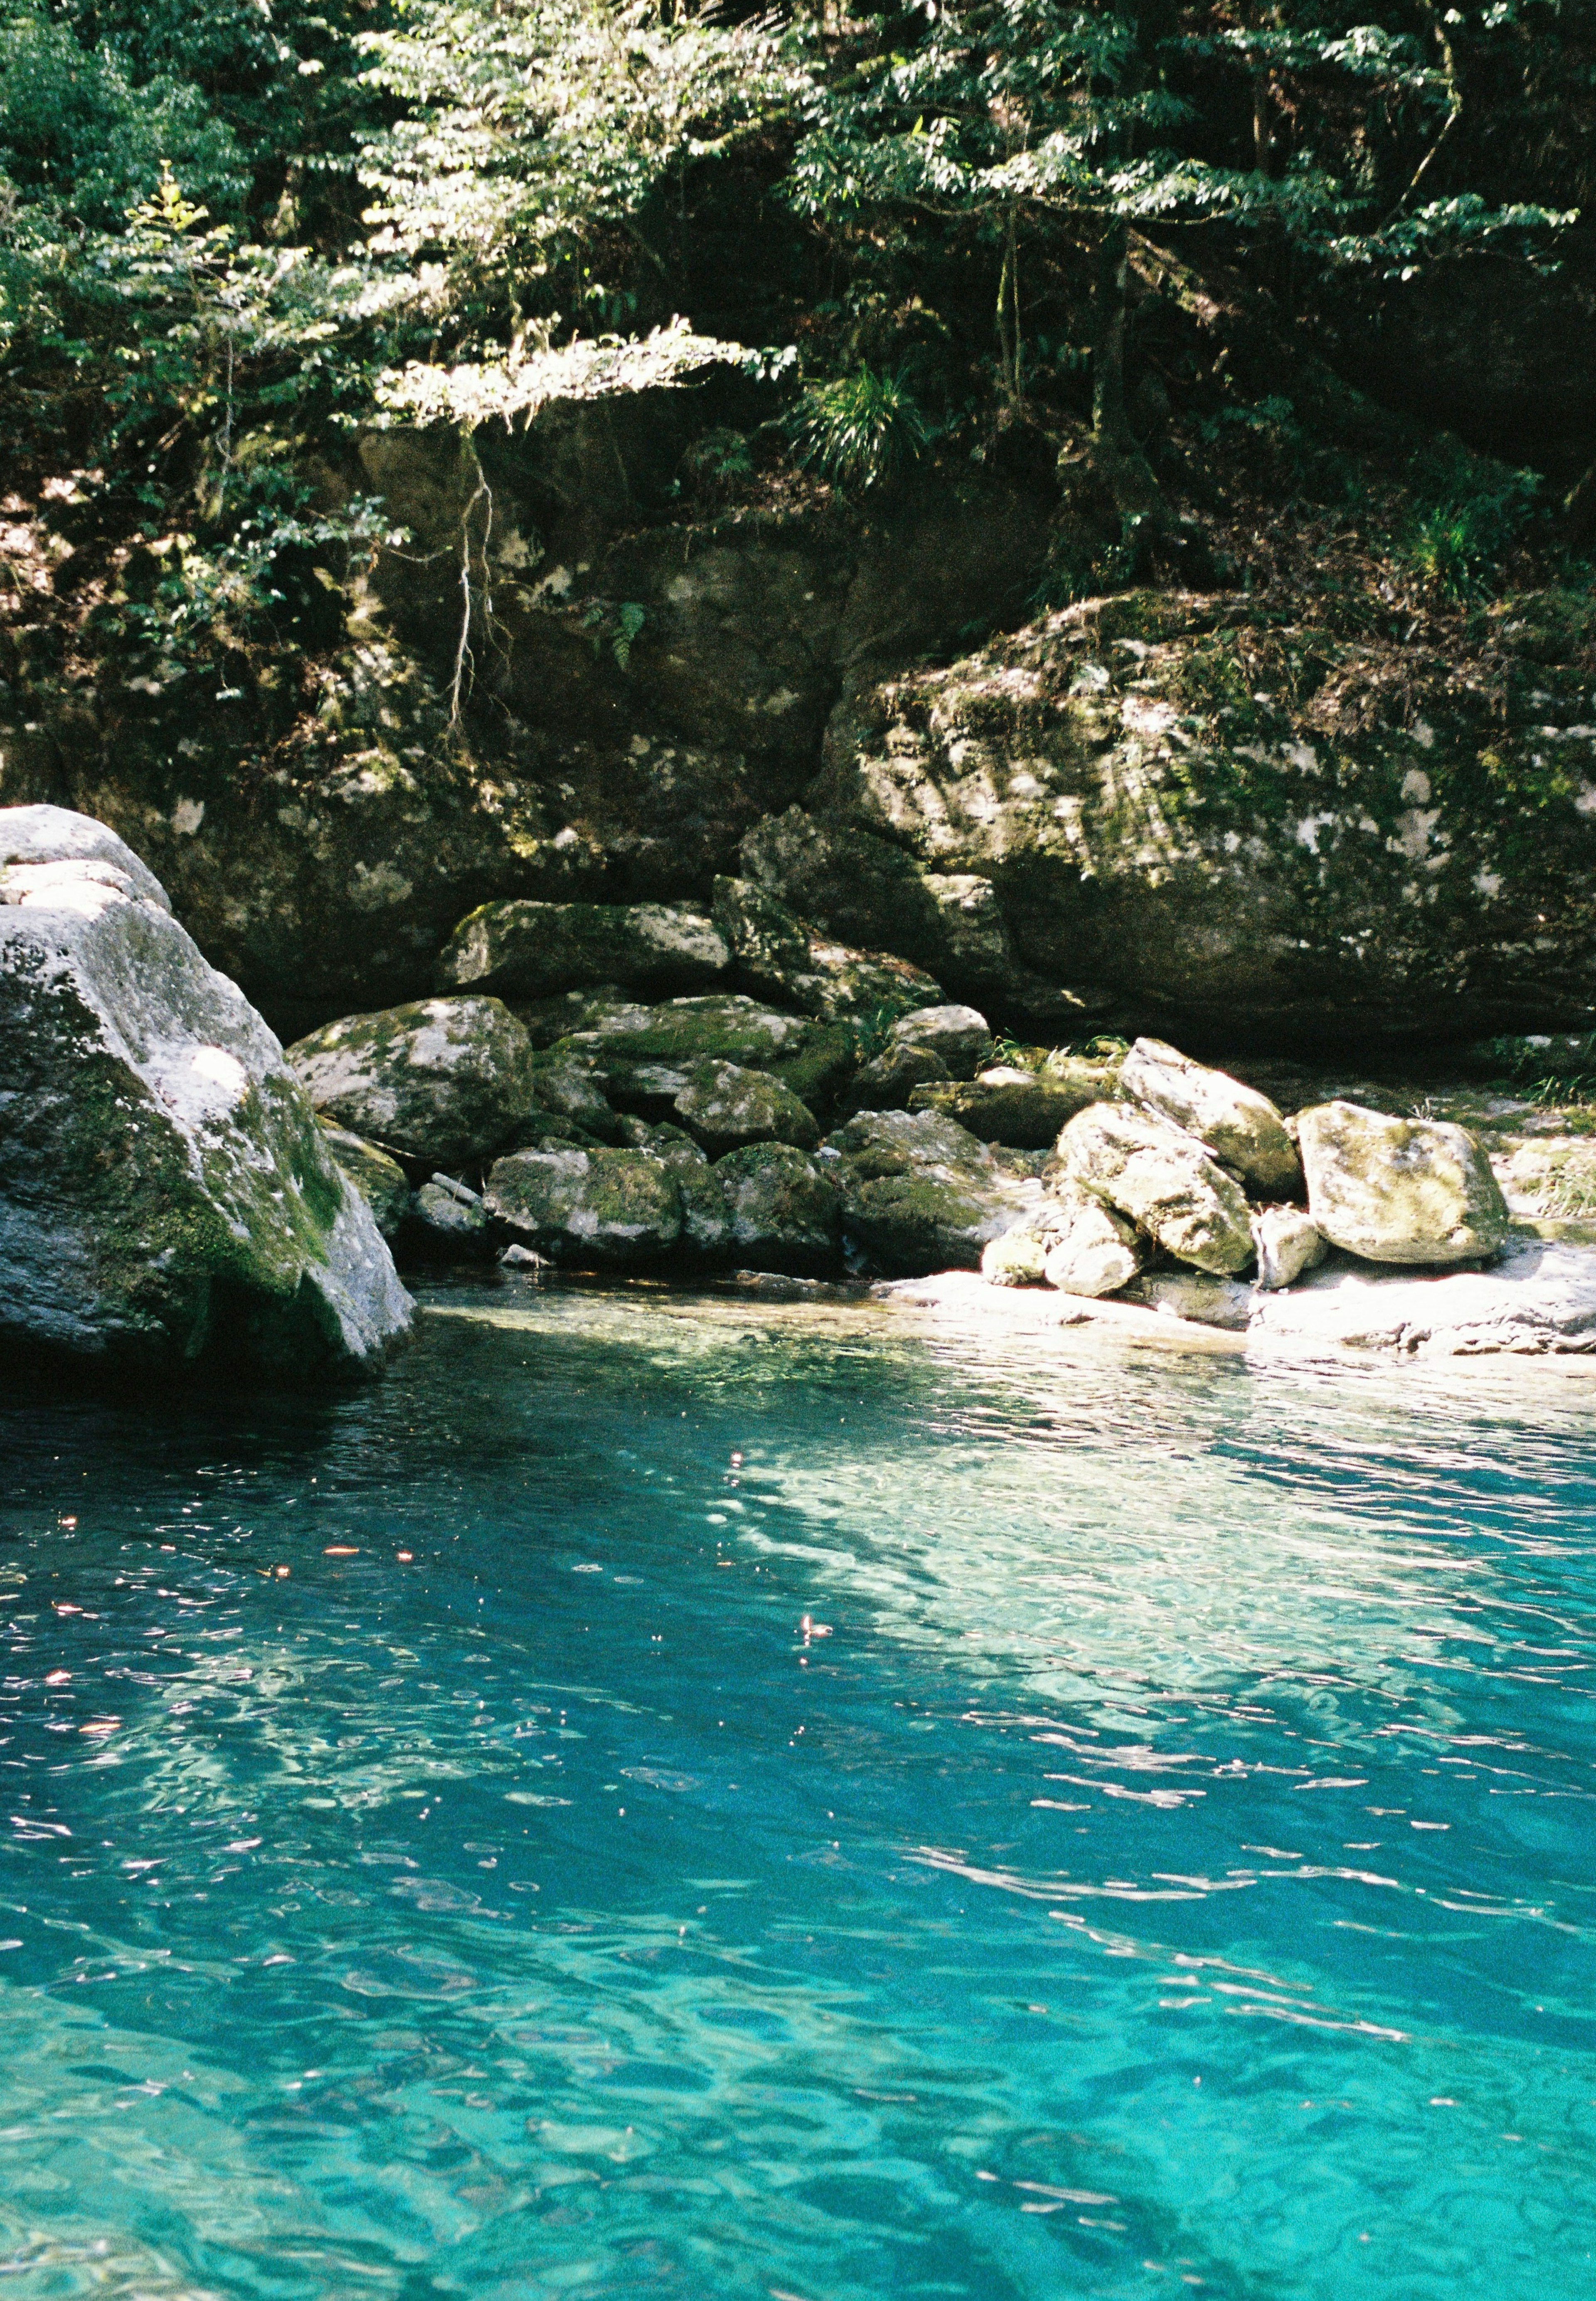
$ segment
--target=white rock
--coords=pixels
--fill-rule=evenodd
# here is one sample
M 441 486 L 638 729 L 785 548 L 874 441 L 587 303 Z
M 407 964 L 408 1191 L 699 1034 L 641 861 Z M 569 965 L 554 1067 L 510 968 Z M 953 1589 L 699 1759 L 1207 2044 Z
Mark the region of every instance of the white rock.
M 1291 1205 L 1273 1205 L 1256 1209 L 1252 1217 L 1252 1231 L 1258 1263 L 1258 1283 L 1264 1289 L 1273 1291 L 1291 1286 L 1307 1271 L 1324 1260 L 1328 1243 L 1306 1212 Z
M 1059 1150 L 1070 1177 L 1141 1226 L 1175 1258 L 1221 1276 L 1243 1269 L 1254 1258 L 1249 1210 L 1240 1185 L 1196 1140 L 1155 1115 L 1106 1102 L 1093 1104 L 1071 1120 L 1059 1136 Z
M 1249 1355 L 1285 1359 L 1333 1358 L 1344 1352 L 1391 1353 L 1425 1358 L 1493 1353 L 1537 1354 L 1596 1351 L 1596 1249 L 1535 1242 L 1514 1245 L 1491 1270 L 1431 1276 L 1339 1267 L 1318 1270 L 1292 1290 L 1262 1296 L 1249 1331 Z
M 1280 1112 L 1268 1099 L 1220 1071 L 1196 1063 L 1166 1042 L 1143 1037 L 1136 1041 L 1120 1070 L 1121 1084 L 1126 1092 L 1200 1142 L 1214 1157 L 1260 1190 L 1292 1190 L 1300 1183 L 1299 1159 Z
M 900 1017 L 892 1026 L 890 1040 L 897 1044 L 923 1046 L 937 1054 L 947 1067 L 949 1077 L 968 1079 L 990 1055 L 993 1041 L 986 1018 L 973 1008 L 956 1003 L 918 1008 Z

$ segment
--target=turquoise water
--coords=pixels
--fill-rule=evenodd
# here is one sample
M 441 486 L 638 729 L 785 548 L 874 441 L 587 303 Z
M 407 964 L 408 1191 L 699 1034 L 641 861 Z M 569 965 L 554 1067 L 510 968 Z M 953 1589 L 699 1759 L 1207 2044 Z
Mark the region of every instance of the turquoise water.
M 865 1316 L 491 1284 L 434 1293 L 422 1343 L 378 1390 L 322 1403 L 0 1407 L 9 1477 L 0 1516 L 0 2265 L 16 2296 L 672 2297 L 704 2301 L 1042 2301 L 1042 2297 L 1575 2297 L 1596 2291 L 1592 1408 L 1582 1381 L 1482 1368 L 1324 1380 L 1071 1343 L 992 1350 Z

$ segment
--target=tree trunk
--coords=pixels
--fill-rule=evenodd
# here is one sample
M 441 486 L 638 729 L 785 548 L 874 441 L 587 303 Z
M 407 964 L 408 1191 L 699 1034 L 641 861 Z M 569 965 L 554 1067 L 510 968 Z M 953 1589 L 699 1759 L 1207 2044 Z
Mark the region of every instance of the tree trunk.
M 1156 538 L 1171 531 L 1174 524 L 1151 466 L 1132 431 L 1125 405 L 1125 370 L 1128 322 L 1128 228 L 1122 218 L 1107 222 L 1099 245 L 1095 291 L 1093 382 L 1093 461 L 1128 528 L 1140 527 Z

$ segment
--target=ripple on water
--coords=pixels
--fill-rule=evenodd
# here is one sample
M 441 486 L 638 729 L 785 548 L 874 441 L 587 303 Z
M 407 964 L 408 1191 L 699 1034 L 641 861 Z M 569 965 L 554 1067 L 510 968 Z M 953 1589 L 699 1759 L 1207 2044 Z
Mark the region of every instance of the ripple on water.
M 379 1390 L 328 1403 L 5 1406 L 9 1497 L 0 1519 L 0 2008 L 1 2258 L 17 2294 L 801 2297 L 1122 2297 L 1199 2287 L 1236 2296 L 1571 2297 L 1592 2289 L 1592 2143 L 1591 1418 L 1583 1385 L 1529 1369 L 1422 1368 L 1336 1377 L 1141 1356 L 1079 1329 L 1011 1346 L 858 1312 L 490 1284 L 435 1293 L 422 1343 Z

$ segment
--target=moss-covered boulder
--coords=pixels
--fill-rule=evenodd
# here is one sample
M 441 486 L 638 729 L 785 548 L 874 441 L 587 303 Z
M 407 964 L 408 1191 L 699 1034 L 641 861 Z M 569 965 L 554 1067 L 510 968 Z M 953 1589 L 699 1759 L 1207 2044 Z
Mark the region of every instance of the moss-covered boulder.
M 677 999 L 652 1008 L 615 1007 L 558 1044 L 556 1051 L 582 1056 L 611 1100 L 642 1107 L 670 1104 L 687 1087 L 695 1065 L 708 1059 L 768 1073 L 810 1107 L 826 1104 L 856 1066 L 856 1040 L 849 1027 L 791 1014 L 740 993 Z
M 39 821 L 57 809 L 22 809 L 26 823 L 0 812 L 0 841 L 25 850 L 0 891 L 0 1350 L 31 1363 L 52 1352 L 120 1375 L 230 1363 L 283 1376 L 324 1376 L 371 1367 L 409 1329 L 413 1310 L 366 1201 L 345 1175 L 272 1034 L 233 983 L 208 966 L 145 870 L 92 824 Z
M 979 1268 L 985 1246 L 1041 1206 L 1045 1193 L 1039 1179 L 1010 1174 L 979 1139 L 938 1113 L 888 1112 L 860 1113 L 827 1139 L 827 1150 L 835 1153 L 845 1235 L 863 1261 L 886 1275 L 916 1276 L 951 1268 Z
M 538 1103 L 542 1109 L 576 1123 L 597 1140 L 618 1145 L 623 1140 L 618 1118 L 596 1079 L 590 1062 L 579 1056 L 567 1053 L 549 1055 L 535 1062 L 533 1076 Z
M 685 1238 L 699 1254 L 749 1268 L 806 1276 L 823 1275 L 838 1267 L 841 1246 L 841 1201 L 834 1177 L 802 1150 L 784 1143 L 768 1143 L 735 1150 L 696 1175 L 681 1176 Z
M 445 1167 L 486 1158 L 503 1143 L 517 1122 L 539 1104 L 533 1050 L 526 1033 L 500 1000 L 482 996 L 424 1000 L 378 1013 L 344 1017 L 294 1044 L 286 1058 L 317 1111 L 400 1155 Z
M 681 1235 L 683 1210 L 678 1179 L 663 1161 L 640 1150 L 521 1151 L 496 1161 L 488 1177 L 483 1203 L 489 1215 L 520 1239 L 560 1261 L 596 1268 L 627 1268 L 651 1265 L 671 1251 Z
M 1336 1100 L 1299 1113 L 1299 1138 L 1312 1222 L 1329 1242 L 1366 1260 L 1382 1263 L 1444 1265 L 1492 1256 L 1504 1245 L 1509 1226 L 1507 1206 L 1487 1157 L 1466 1129 L 1452 1123 L 1403 1119 Z
M 953 1120 L 982 1141 L 1029 1150 L 1049 1148 L 1074 1114 L 1101 1098 L 1095 1085 L 1040 1073 L 1004 1067 L 986 1073 L 978 1080 L 919 1086 L 909 1094 L 909 1110 L 934 1110 Z
M 537 1000 L 602 983 L 658 995 L 707 988 L 723 976 L 731 958 L 728 945 L 709 917 L 684 904 L 617 905 L 512 900 L 485 904 L 461 921 L 439 958 L 436 979 L 439 990 L 492 992 L 507 1000 Z
M 370 1208 L 383 1238 L 392 1240 L 408 1212 L 411 1192 L 408 1180 L 399 1162 L 372 1142 L 325 1118 L 319 1121 L 324 1141 L 335 1161 Z
M 1226 1167 L 1261 1192 L 1290 1192 L 1301 1187 L 1302 1175 L 1298 1153 L 1278 1109 L 1266 1096 L 1222 1072 L 1199 1064 L 1160 1040 L 1139 1038 L 1124 1059 L 1118 1076 L 1125 1093 L 1199 1141 Z
M 1153 1115 L 1107 1102 L 1095 1104 L 1071 1119 L 1059 1138 L 1059 1154 L 1068 1178 L 1132 1221 L 1176 1259 L 1216 1276 L 1231 1276 L 1245 1268 L 1254 1258 L 1249 1205 L 1238 1182 L 1193 1138 Z
M 677 1118 L 712 1158 L 749 1144 L 777 1142 L 812 1151 L 819 1144 L 819 1130 L 808 1108 L 783 1084 L 771 1075 L 729 1063 L 704 1060 L 691 1066 L 685 1084 L 673 1100 Z
M 862 950 L 835 941 L 797 916 L 756 880 L 721 876 L 714 882 L 714 918 L 732 950 L 735 976 L 741 985 L 824 1020 L 899 1014 L 940 999 L 940 987 L 931 975 L 890 950 Z

